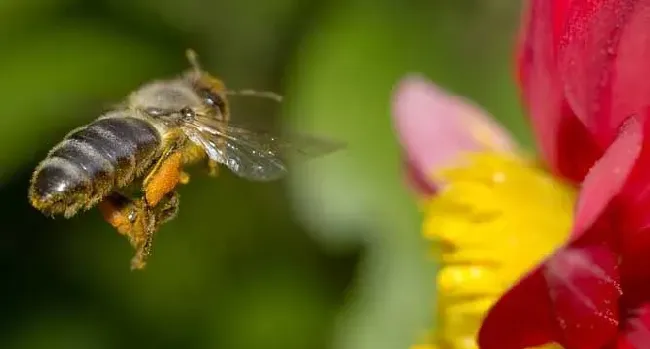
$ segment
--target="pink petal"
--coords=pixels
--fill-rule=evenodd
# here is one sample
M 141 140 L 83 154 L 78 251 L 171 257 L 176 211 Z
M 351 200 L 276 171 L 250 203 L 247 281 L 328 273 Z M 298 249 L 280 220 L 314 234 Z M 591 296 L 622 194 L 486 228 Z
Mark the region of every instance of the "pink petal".
M 565 24 L 569 4 L 567 0 L 533 0 L 525 13 L 522 35 L 518 49 L 518 58 L 519 78 L 525 103 L 528 108 L 531 121 L 541 154 L 553 172 L 576 182 L 580 182 L 598 157 L 602 156 L 602 148 L 598 146 L 583 124 L 578 120 L 565 100 L 564 85 L 558 72 L 556 53 Z
M 490 117 L 486 112 L 462 98 L 449 94 L 424 78 L 416 75 L 406 76 L 398 85 L 394 93 L 393 108 L 393 116 L 397 134 L 406 154 L 407 162 L 413 171 L 416 178 L 425 179 L 429 187 L 436 187 L 431 176 L 439 169 L 457 164 L 460 153 L 486 150 L 511 151 L 517 147 L 510 134 Z

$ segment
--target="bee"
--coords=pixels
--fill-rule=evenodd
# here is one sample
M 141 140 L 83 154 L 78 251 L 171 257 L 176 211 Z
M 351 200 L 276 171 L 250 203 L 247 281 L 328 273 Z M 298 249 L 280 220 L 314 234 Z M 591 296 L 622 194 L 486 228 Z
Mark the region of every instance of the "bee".
M 269 181 L 281 178 L 287 173 L 286 156 L 292 153 L 311 158 L 328 154 L 342 147 L 341 143 L 310 136 L 278 137 L 249 126 L 237 125 L 230 120 L 228 94 L 271 98 L 280 101 L 282 97 L 270 92 L 242 91 L 228 91 L 221 80 L 202 69 L 194 50 L 187 50 L 186 55 L 191 68 L 173 78 L 157 80 L 143 84 L 118 104 L 89 124 L 72 130 L 46 156 L 38 165 L 32 175 L 28 192 L 29 201 L 33 207 L 50 217 L 61 216 L 68 218 L 97 206 L 104 219 L 128 240 L 135 252 L 131 260 L 131 270 L 143 269 L 151 253 L 154 234 L 163 224 L 177 216 L 179 204 L 178 185 L 189 183 L 189 176 L 184 168 L 202 162 L 210 176 L 217 176 L 220 166 L 224 166 L 237 176 L 254 181 Z

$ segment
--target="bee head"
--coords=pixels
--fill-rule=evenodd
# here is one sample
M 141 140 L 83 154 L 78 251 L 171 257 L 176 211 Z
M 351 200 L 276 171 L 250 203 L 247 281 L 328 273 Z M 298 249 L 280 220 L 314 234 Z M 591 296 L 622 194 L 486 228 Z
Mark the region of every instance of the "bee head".
M 212 112 L 217 119 L 224 120 L 228 120 L 229 116 L 229 110 L 226 95 L 226 87 L 222 80 L 218 79 L 202 69 L 195 51 L 188 49 L 186 55 L 192 69 L 185 76 L 190 80 L 195 92 L 201 99 L 205 107 Z
M 129 98 L 129 106 L 145 113 L 150 117 L 160 120 L 169 125 L 177 125 L 187 121 L 193 115 L 210 117 L 225 121 L 229 120 L 229 111 L 226 96 L 225 86 L 222 81 L 202 70 L 198 64 L 195 54 L 190 49 L 187 56 L 193 68 L 180 77 L 174 79 L 153 81 L 142 86 L 131 94 Z

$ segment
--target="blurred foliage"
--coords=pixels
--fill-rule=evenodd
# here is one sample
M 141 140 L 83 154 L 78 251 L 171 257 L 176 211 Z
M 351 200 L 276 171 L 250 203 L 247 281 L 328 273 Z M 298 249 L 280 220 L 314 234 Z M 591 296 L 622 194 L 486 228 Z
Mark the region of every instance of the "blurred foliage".
M 1 293 L 0 348 L 41 348 L 338 348 L 373 349 L 406 347 L 431 324 L 434 265 L 426 259 L 430 246 L 420 237 L 417 203 L 403 184 L 399 150 L 392 131 L 389 106 L 392 87 L 404 74 L 418 70 L 451 90 L 476 100 L 509 126 L 525 144 L 531 145 L 511 79 L 512 46 L 519 13 L 517 1 L 450 0 L 446 1 L 294 0 L 260 1 L 157 0 L 153 1 L 3 0 L 0 4 L 0 46 L 0 93 L 4 115 L 0 120 L 0 185 L 3 222 L 0 261 L 5 276 Z M 275 90 L 287 96 L 281 109 L 241 97 L 233 100 L 237 118 L 255 117 L 284 128 L 297 128 L 348 142 L 346 151 L 298 166 L 289 180 L 274 184 L 247 183 L 226 173 L 214 181 L 196 169 L 190 185 L 182 188 L 180 217 L 163 228 L 156 239 L 153 258 L 145 272 L 131 273 L 127 266 L 132 250 L 93 210 L 70 220 L 49 220 L 28 206 L 25 195 L 31 170 L 66 132 L 89 121 L 146 80 L 175 75 L 187 67 L 183 53 L 188 46 L 196 49 L 206 69 L 224 78 L 230 87 Z

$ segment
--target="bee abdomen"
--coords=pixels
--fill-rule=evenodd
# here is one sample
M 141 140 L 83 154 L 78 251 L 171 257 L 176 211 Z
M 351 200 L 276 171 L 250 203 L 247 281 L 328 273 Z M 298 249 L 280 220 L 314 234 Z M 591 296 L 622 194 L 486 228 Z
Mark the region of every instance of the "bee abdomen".
M 83 169 L 73 162 L 62 158 L 54 157 L 47 157 L 39 166 L 33 176 L 30 187 L 29 196 L 32 205 L 38 209 L 49 215 L 62 214 L 67 217 L 74 215 L 78 210 L 82 208 L 86 199 L 91 191 L 92 184 L 91 179 Z
M 30 196 L 34 206 L 47 213 L 71 216 L 82 208 L 90 208 L 110 192 L 129 184 L 147 168 L 152 161 L 160 143 L 160 136 L 157 130 L 145 121 L 137 118 L 129 117 L 126 111 L 114 111 L 86 126 L 73 131 L 56 147 L 48 155 L 33 175 Z
M 114 167 L 114 183 L 115 187 L 121 187 L 129 183 L 147 167 L 160 142 L 160 137 L 157 130 L 146 121 L 136 118 L 124 116 L 125 112 L 113 112 L 90 124 L 86 127 L 73 132 L 66 138 L 74 139 L 84 143 L 96 150 L 96 152 Z

